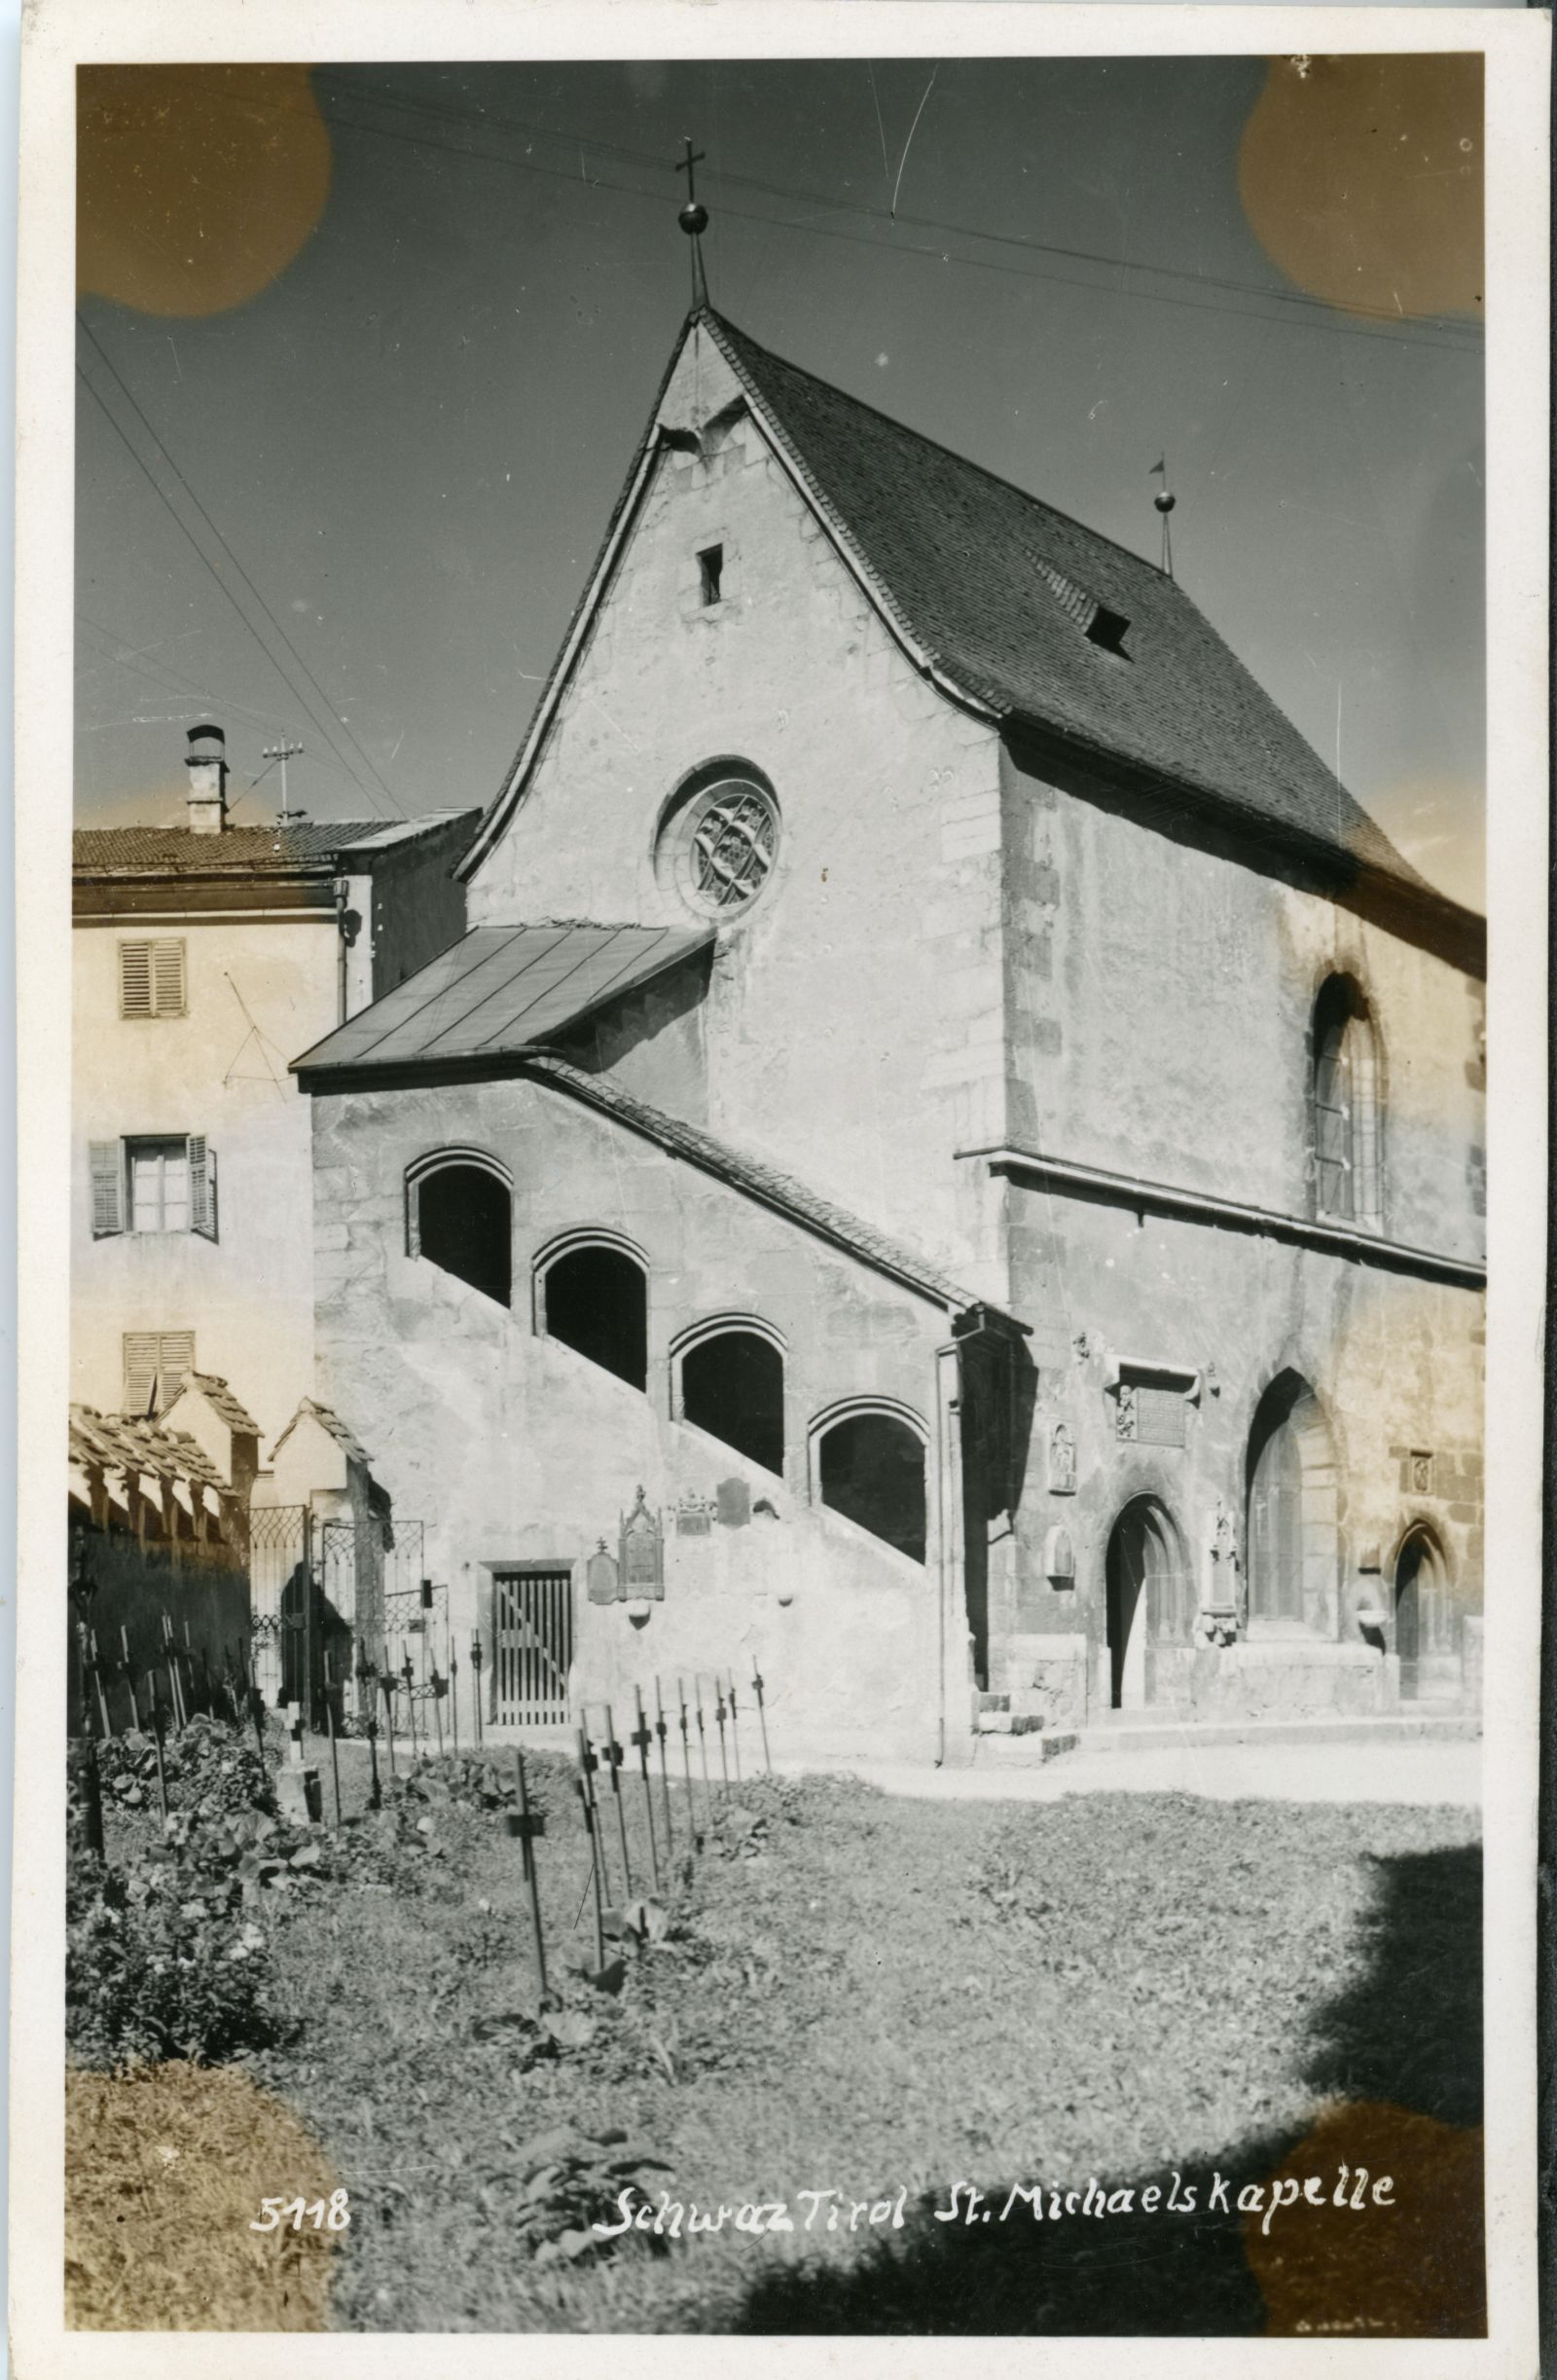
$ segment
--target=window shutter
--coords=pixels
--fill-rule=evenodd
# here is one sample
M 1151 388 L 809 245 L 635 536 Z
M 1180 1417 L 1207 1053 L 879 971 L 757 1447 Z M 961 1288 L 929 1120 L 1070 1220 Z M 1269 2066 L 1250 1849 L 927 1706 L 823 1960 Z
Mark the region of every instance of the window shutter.
M 119 944 L 121 1015 L 127 1017 L 149 1017 L 154 1014 L 153 994 L 152 943 L 148 941 L 127 941 Z
M 90 1164 L 91 1233 L 94 1238 L 120 1233 L 123 1228 L 123 1165 L 122 1145 L 117 1141 L 90 1143 Z
M 180 939 L 158 940 L 151 947 L 152 970 L 152 1013 L 159 1017 L 184 1014 L 186 1008 L 185 943 Z
M 191 1135 L 187 1143 L 190 1190 L 190 1229 L 214 1241 L 218 1238 L 216 1154 L 202 1136 Z
M 124 1409 L 126 1412 L 140 1415 L 151 1411 L 156 1385 L 158 1357 L 158 1335 L 154 1333 L 126 1333 L 123 1337 L 124 1380 Z
M 195 1337 L 192 1332 L 162 1333 L 158 1337 L 156 1410 L 161 1412 L 177 1398 L 195 1363 Z

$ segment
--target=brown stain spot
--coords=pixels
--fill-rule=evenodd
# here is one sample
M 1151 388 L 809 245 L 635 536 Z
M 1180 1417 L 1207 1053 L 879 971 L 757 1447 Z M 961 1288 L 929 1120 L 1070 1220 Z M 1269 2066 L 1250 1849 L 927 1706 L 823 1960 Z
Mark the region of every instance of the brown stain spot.
M 1272 261 L 1301 289 L 1344 311 L 1406 317 L 1480 316 L 1483 310 L 1483 72 L 1480 53 L 1281 58 L 1270 62 L 1265 86 L 1245 128 L 1239 159 L 1239 187 L 1246 217 Z
M 1315 2175 L 1324 2181 L 1321 2206 L 1283 2206 L 1264 2230 L 1265 2214 L 1246 2213 L 1242 2222 L 1246 2256 L 1266 2303 L 1266 2336 L 1480 2337 L 1486 2334 L 1482 2130 L 1450 2125 L 1385 2102 L 1338 2105 L 1327 2110 L 1271 2179 L 1302 2182 Z M 1374 2205 L 1373 2186 L 1385 2175 L 1393 2179 L 1392 2205 Z M 1364 2207 L 1354 2211 L 1350 2203 L 1359 2167 L 1367 2172 Z M 1349 2168 L 1346 2205 L 1332 2204 L 1341 2164 Z
M 120 65 L 81 68 L 78 75 L 78 289 L 161 317 L 202 317 L 241 305 L 267 288 L 293 260 L 321 218 L 331 180 L 331 141 L 305 67 L 292 65 L 225 66 Z
M 90 2330 L 319 2331 L 328 2327 L 327 2303 L 333 2252 L 345 2234 L 312 2226 L 254 2232 L 264 2197 L 327 2201 L 341 2181 L 322 2150 L 291 2110 L 235 2070 L 175 2062 L 105 2072 L 66 2070 L 65 2304 L 67 2327 Z

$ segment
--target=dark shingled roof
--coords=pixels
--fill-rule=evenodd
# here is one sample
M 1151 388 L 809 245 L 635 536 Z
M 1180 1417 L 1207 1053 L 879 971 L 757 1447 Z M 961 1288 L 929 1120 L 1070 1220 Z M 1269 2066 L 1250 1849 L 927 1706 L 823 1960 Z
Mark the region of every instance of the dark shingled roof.
M 1417 889 L 1424 883 L 1213 629 L 1180 585 L 1151 564 L 1035 497 L 773 354 L 710 311 L 700 317 L 839 537 L 862 565 L 884 608 L 955 686 L 1002 715 L 1061 734 L 1101 754 L 1115 754 L 1362 861 Z M 1100 606 L 1123 619 L 1122 651 L 1109 650 L 1088 633 Z
M 278 874 L 334 867 L 341 855 L 381 836 L 404 842 L 416 834 L 447 827 L 462 815 L 474 819 L 474 813 L 447 812 L 407 821 L 378 820 L 302 822 L 284 826 L 229 826 L 220 833 L 195 833 L 186 825 L 136 825 L 76 830 L 73 837 L 73 864 L 76 877 L 178 876 Z

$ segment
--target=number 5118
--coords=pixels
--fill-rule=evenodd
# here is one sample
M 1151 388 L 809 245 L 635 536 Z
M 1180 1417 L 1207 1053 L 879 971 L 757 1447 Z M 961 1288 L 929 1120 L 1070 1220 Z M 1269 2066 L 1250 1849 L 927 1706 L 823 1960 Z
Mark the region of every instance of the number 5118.
M 263 2198 L 261 2219 L 250 2221 L 249 2228 L 264 2232 L 285 2227 L 289 2219 L 294 2230 L 301 2230 L 307 2220 L 317 2230 L 324 2228 L 339 2232 L 350 2226 L 347 2190 L 341 2188 L 332 2193 L 327 2202 L 322 2199 L 309 2203 L 300 2196 L 288 2201 L 278 2197 Z

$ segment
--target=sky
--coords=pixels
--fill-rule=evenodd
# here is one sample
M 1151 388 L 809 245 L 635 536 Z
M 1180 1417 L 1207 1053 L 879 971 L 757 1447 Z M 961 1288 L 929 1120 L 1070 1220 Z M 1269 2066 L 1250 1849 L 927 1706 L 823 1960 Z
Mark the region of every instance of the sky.
M 263 748 L 290 740 L 289 798 L 318 819 L 483 805 L 497 791 L 582 587 L 689 304 L 689 245 L 676 227 L 683 135 L 695 135 L 712 303 L 757 341 L 1156 560 L 1155 462 L 1167 460 L 1176 572 L 1214 625 L 1415 865 L 1456 898 L 1480 904 L 1484 785 L 1483 388 L 1479 302 L 1479 98 L 1462 64 L 1405 60 L 898 60 L 125 70 L 89 89 L 83 120 L 78 417 L 76 793 L 79 824 L 181 818 L 184 728 L 209 715 L 227 728 L 235 824 L 272 819 L 280 782 Z

